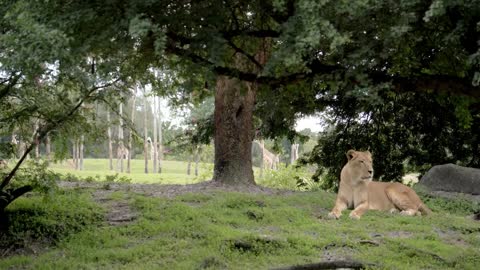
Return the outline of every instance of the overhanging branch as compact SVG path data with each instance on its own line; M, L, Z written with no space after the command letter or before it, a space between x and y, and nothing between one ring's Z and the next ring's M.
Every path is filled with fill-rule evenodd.
M349 68L339 65L331 65L325 64L318 60L311 61L305 66L310 70L307 72L300 72L287 74L279 76L263 76L253 72L247 72L231 67L219 66L205 58L186 49L180 48L175 45L171 42L167 44L166 52L188 59L194 63L208 67L217 74L237 78L240 80L248 82L255 82L267 85L285 85L295 83L303 80L308 79L320 74L330 74L334 72L345 72ZM416 76L406 77L395 75L390 75L385 72L376 71L366 72L373 84L387 83L390 82L394 86L395 90L400 92L417 91L426 91L443 92L468 96L475 98L480 99L480 87L473 86L470 79L444 75L438 75L420 74ZM181 43L189 41L181 38Z

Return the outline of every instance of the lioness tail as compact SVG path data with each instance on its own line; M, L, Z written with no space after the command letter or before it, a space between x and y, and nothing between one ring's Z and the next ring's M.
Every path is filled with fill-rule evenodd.
M421 203L418 210L424 215L428 215L432 214L432 212L425 204Z

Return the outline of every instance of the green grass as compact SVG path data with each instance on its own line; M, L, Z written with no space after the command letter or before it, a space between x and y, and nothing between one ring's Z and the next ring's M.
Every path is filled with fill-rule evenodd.
M118 173L119 177L128 177L135 183L149 183L172 184L192 184L207 179L210 173L211 165L205 164L201 164L199 167L199 177L195 177L194 172L194 165L192 163L191 174L187 176L187 162L175 161L170 161L168 160L162 161L162 173L151 173L152 169L152 163L150 160L149 167L150 173L146 174L144 172L144 160L135 159L131 161L131 173ZM108 159L84 159L84 171L74 170L71 160L62 162L62 163L51 164L50 168L56 172L64 174L69 173L81 178L92 177L99 177L103 181L107 175L116 175L116 160L113 161L114 171L109 170ZM124 161L124 168L126 168L126 161Z
M335 194L319 191L280 195L247 194L230 192L217 192L206 194L183 194L172 199L149 197L124 191L114 191L108 196L109 202L101 202L106 213L109 203L122 201L137 213L137 220L121 226L98 225L97 214L89 215L85 213L99 213L99 207L94 207L91 195L97 190L82 189L60 194L61 200L45 202L43 214L34 216L31 221L44 220L36 223L37 231L44 227L53 228L59 224L76 225L77 215L83 216L83 229L77 228L56 238L55 245L34 255L20 255L3 258L0 262L0 269L235 269L266 269L290 265L319 262L332 255L345 256L368 263L374 264L376 269L477 269L480 259L480 225L458 213L451 207L428 205L438 212L428 217L407 217L372 211L357 221L348 219L348 212L339 220L329 220L325 218L334 201ZM38 195L15 201L9 208L11 214L25 208L36 209L40 203ZM76 201L80 202L69 216L65 210Z

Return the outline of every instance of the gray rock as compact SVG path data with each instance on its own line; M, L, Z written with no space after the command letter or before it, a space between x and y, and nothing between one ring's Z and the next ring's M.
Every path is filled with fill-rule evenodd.
M480 169L459 166L454 164L446 164L444 165L438 165L431 168L421 179L419 183L432 191L438 191L457 192L476 195L480 194Z

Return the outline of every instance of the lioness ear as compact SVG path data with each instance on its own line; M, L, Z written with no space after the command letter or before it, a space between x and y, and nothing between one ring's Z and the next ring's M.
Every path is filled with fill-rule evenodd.
M350 150L348 150L346 154L348 161L349 161L353 158L354 158L356 151L352 149Z

